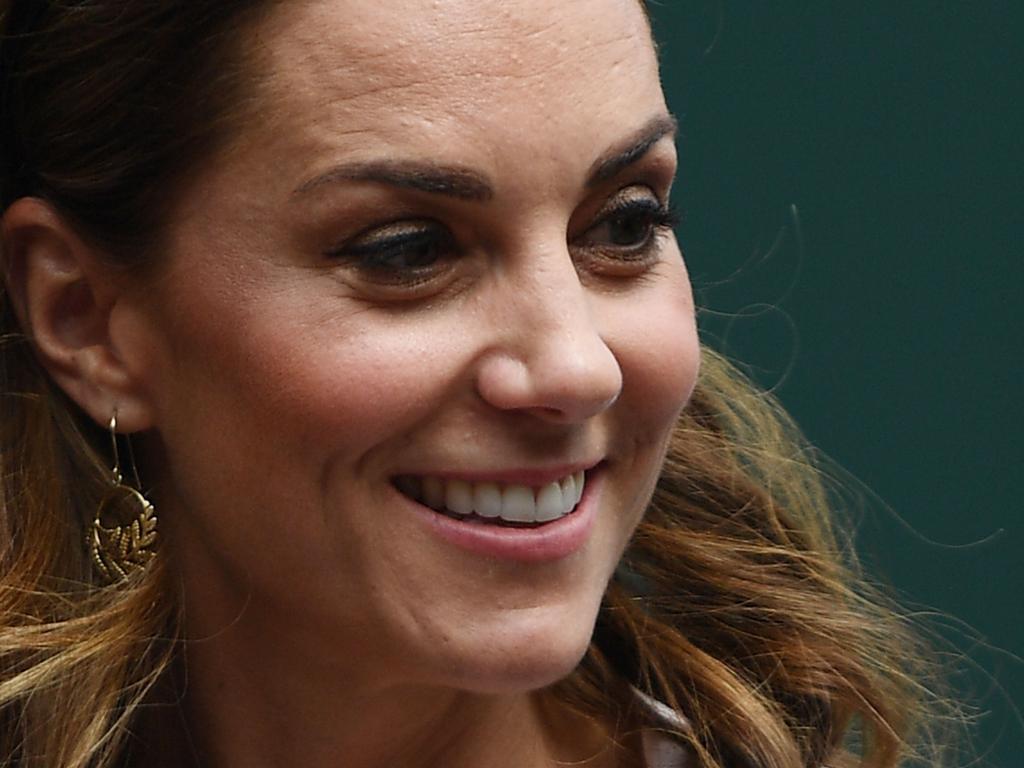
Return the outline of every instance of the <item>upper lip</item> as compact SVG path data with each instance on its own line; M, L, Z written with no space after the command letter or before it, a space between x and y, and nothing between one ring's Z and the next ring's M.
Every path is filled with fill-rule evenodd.
M527 467L511 469L492 469L480 470L458 469L442 469L421 471L401 472L398 476L434 477L448 481L459 480L470 483L492 482L498 484L518 484L532 486L542 486L554 482L581 471L589 471L599 464L600 460L587 461L537 467Z

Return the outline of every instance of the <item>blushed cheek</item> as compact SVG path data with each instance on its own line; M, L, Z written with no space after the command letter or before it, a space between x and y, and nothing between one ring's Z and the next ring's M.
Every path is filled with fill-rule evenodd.
M445 322L443 316L422 317L418 322L391 322L370 312L351 318L348 323L312 333L292 334L262 346L275 352L264 356L266 380L252 391L253 400L270 413L287 414L292 426L281 429L282 437L295 441L295 449L307 454L318 453L317 461L343 462L348 470L356 469L368 458L372 460L380 447L395 448L420 427L430 423L458 402L464 388L459 387L475 342L464 323ZM306 340L297 346L296 337Z
M652 440L668 432L690 397L696 384L700 362L700 351L694 311L688 282L675 280L662 289L651 293L630 306L618 308L615 340L610 342L623 371L623 399L632 416Z

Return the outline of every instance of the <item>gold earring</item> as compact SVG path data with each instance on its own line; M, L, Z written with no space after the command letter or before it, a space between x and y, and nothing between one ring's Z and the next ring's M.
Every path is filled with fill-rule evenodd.
M94 568L110 583L122 582L133 572L143 569L155 555L157 518L153 506L142 493L136 465L129 440L128 447L135 487L125 484L119 461L116 432L116 410L109 421L114 466L111 475L111 488L101 501L94 516L88 538L88 543ZM127 510L132 510L131 518L124 522Z

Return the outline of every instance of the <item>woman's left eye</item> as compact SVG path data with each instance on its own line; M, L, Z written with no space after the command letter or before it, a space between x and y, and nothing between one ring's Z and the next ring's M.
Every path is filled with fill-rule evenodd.
M630 265L634 268L645 267L656 261L660 254L659 236L670 231L677 222L674 212L647 189L640 190L628 189L612 200L598 216L597 221L574 241L574 246L602 261Z

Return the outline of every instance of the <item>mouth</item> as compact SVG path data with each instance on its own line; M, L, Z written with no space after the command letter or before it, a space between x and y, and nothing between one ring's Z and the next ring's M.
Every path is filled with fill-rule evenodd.
M540 485L478 481L433 476L401 475L393 479L394 487L405 496L441 514L461 521L486 525L519 528L538 528L562 519L576 510L583 495L587 481L587 473L581 469L553 481Z

